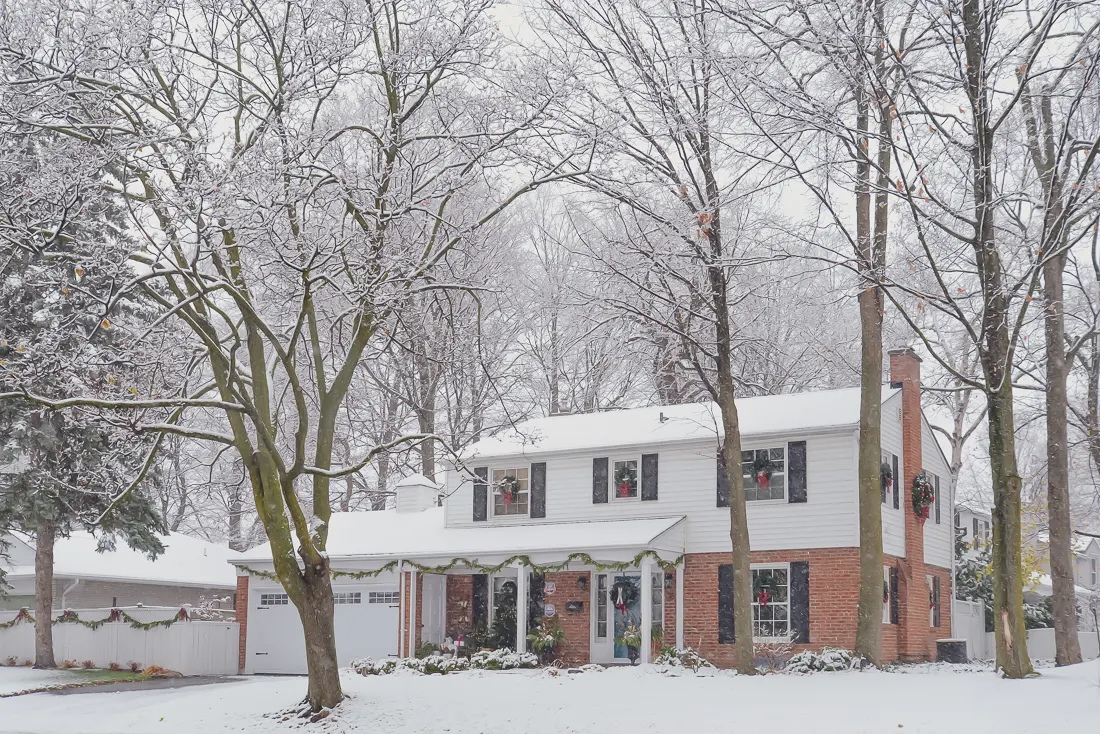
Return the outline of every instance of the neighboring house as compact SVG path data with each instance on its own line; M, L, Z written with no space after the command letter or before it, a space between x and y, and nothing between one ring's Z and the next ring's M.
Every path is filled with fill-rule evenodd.
M1079 610L1085 610L1089 605L1089 599L1095 593L1100 592L1100 575L1097 570L1100 563L1100 540L1074 534L1071 543L1074 559L1074 574L1075 590ZM1039 559L1039 566L1024 590L1025 602L1038 603L1041 597L1049 597L1053 593L1049 562L1049 541L1046 533L1039 533L1034 540L1035 549ZM1090 612L1078 616L1078 629L1083 630L1094 630L1096 622Z
M990 513L961 504L957 504L955 513L954 522L956 528L960 529L960 537L970 546L966 553L967 557L975 557L978 552L977 548L992 543L992 519Z
M239 555L227 547L176 533L161 538L166 551L151 561L144 552L131 549L119 538L114 551L97 552L98 539L87 531L74 531L70 537L57 539L55 546L54 573L54 608L105 608L137 605L166 606L211 604L227 608L232 606L236 585L234 572L229 563ZM6 536L10 544L6 559L0 558L6 572L9 587L0 598L0 610L34 608L35 557L34 540L18 532Z
M395 511L333 514L329 527L328 556L332 565L338 659L342 665L357 657L413 654L422 642L439 644L490 623L510 592L531 603L518 605L519 629L525 631L528 613L559 622L566 635L556 654L569 664L625 662L628 651L614 639L628 621L678 647L691 646L721 667L733 664L733 617L727 481L718 456L720 417L714 404L689 404L553 417L529 421L502 435L478 443L446 474L444 507L435 507L439 487L419 476L399 483ZM763 643L792 643L796 649L854 645L859 578L857 467L859 389L847 389L738 400L752 552L754 639ZM884 587L883 643L886 660L920 660L935 657L935 639L951 637L952 498L939 495L923 524L911 507L910 486L921 469L931 475L934 486L948 487L948 465L920 408L919 359L910 349L891 352L891 384L882 390L883 501ZM242 621L241 666L243 672L297 673L305 671L304 644L296 610L273 577L269 548L262 545L240 558L237 616ZM524 649L526 635L519 633L514 646Z

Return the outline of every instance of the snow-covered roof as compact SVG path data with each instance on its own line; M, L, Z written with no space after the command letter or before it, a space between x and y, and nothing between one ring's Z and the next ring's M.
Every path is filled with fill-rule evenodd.
M394 486L396 488L412 486L424 486L438 488L438 484L420 473L414 473L399 480Z
M144 552L131 549L122 539L117 539L115 551L97 552L98 538L85 531L74 531L70 537L57 539L55 544L54 575L60 578L78 578L218 588L236 588L235 572L229 563L240 554L228 547L177 533L172 533L161 538L165 551L152 561ZM18 565L5 568L11 578L34 576L34 565Z
M465 458L537 454L586 449L655 444L713 438L722 434L720 410L714 402L667 406L659 406L533 419L471 446L465 453ZM758 436L833 429L855 426L859 423L860 393L859 387L823 391L744 398L736 401L741 433L744 441ZM884 385L881 398L884 402L901 390Z
M1090 537L1073 534L1071 537L1071 549L1076 554L1084 554L1088 551L1090 546L1097 541ZM1045 546L1049 544L1049 537L1047 533L1040 532L1036 534L1036 540L1041 544Z
M1051 575L1043 575L1033 576L1030 580L1025 590L1035 592L1042 596L1051 596L1053 592L1053 584ZM1079 596L1088 596L1092 592L1085 586L1075 585L1075 593Z
M446 558L522 554L544 551L567 552L648 547L660 536L682 521L682 517L504 526L444 528L444 508L432 508L421 512L400 513L395 510L335 513L330 518L327 552L331 560L346 559ZM270 547L264 544L242 554L241 561L271 562Z

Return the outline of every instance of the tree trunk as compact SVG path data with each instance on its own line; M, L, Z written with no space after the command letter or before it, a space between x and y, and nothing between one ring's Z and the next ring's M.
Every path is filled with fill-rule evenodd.
M241 485L239 483L230 489L228 508L228 526L229 546L232 550L241 551L246 550L246 542L242 535L242 524L243 510L241 494Z
M53 616L54 547L56 536L56 526L52 521L43 519L38 524L36 533L35 566L35 668L56 668L53 644L52 624Z
M303 576L304 592L298 607L304 631L308 677L308 690L307 699L312 710L316 711L322 708L332 708L343 700L343 695L340 680L334 628L334 607L331 582L327 566L313 571L309 566Z
M1011 295L1004 284L1000 257L995 238L994 208L997 204L993 178L994 132L991 127L987 62L986 10L981 0L964 0L962 8L966 92L971 108L974 140L971 150L974 232L972 243L985 306L982 320L980 352L988 407L989 451L994 498L993 519L993 577L996 666L1007 678L1023 678L1035 674L1028 653L1023 609L1021 555L1021 480L1016 461L1012 379L1013 353L1010 318Z
M1067 373L1063 302L1063 277L1065 258L1059 255L1048 259L1043 268L1045 302L1046 376L1047 481L1049 549L1057 666L1081 663L1081 651L1078 637L1069 489L1067 413ZM1048 216L1055 213L1048 209Z

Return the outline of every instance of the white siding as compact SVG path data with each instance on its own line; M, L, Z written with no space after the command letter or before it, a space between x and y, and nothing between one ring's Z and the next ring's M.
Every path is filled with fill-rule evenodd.
M716 442L692 442L660 446L642 446L610 455L610 459L639 457L643 453L659 454L659 500L651 501L609 499L605 504L592 504L592 459L606 454L585 453L553 454L538 457L547 463L546 520L511 517L495 518L491 515L485 523L472 522L472 482L460 482L457 471L447 472L446 525L454 527L681 516L686 517L687 552L716 552L730 549L728 509L716 507ZM785 501L749 502L748 511L752 550L800 548L852 547L858 543L855 485L855 446L850 429L811 436L792 436L771 440L745 440L745 450L780 445L789 440L807 440L807 502L791 504ZM491 461L490 468L529 464L527 457Z
M892 497L887 497L887 502L882 504L883 546L884 553L898 557L904 557L906 553L904 521L904 513L906 506L904 454L903 450L902 427L900 413L902 396L899 392L883 403L881 417L881 447L883 452L899 457L899 476L894 478L899 490L899 508L894 510Z
M940 512L940 523L935 523L935 509L931 507L929 517L924 526L924 559L926 563L943 568L951 568L951 559L953 552L952 533L954 508L953 499L950 495L950 478L949 467L937 445L935 436L928 423L922 420L922 462L924 471L939 477L942 492Z

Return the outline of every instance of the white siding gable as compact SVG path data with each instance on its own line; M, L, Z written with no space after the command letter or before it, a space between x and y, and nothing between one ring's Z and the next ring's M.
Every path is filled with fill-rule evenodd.
M923 529L924 541L924 557L925 563L944 568L952 568L953 543L952 538L954 523L954 506L953 499L950 495L950 474L949 467L937 442L935 435L927 421L922 419L922 461L924 471L939 478L942 495L940 499L940 523L935 522L935 507L931 508ZM911 509L911 501L908 494L909 488L904 488L908 491L903 496L903 504L908 500Z
M884 453L898 456L899 475L892 480L898 485L899 495L899 508L894 510L892 496L888 497L886 502L882 503L882 522L883 550L886 554L898 557L904 557L906 553L904 522L904 512L906 507L904 454L903 447L901 413L902 398L900 391L883 403L881 415L881 448Z

